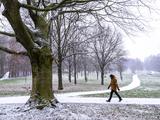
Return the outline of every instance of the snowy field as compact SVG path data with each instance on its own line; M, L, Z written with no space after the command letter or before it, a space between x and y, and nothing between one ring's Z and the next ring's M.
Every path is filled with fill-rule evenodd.
M123 92L127 93L132 96L132 92L136 92L137 97L139 94L139 90L143 94L142 90L147 92L147 98L132 98L123 98L122 102L118 102L118 98L113 98L110 103L106 102L108 96L98 97L82 97L84 95L96 94L97 95L104 93L105 95L110 91L106 89L106 85L110 82L105 80L105 86L101 86L97 80L91 80L84 84L84 81L78 81L78 84L76 86L65 81L64 84L65 89L61 92L57 91L55 95L60 103L56 104L56 108L44 108L43 110L31 109L24 105L24 104L30 96L18 97L0 97L0 120L160 120L160 96L159 89L160 81L159 82L160 75L140 75L139 73L138 77L134 76L126 75L124 81L119 81L121 90L120 95ZM22 81L20 77L19 80L9 81L1 81L1 87L0 91L2 94L4 89L10 93L11 90L11 95L17 95L12 92L19 93L24 92L24 87L30 86L31 82L28 78ZM149 96L155 96L155 98L149 98ZM81 98L79 95L82 95ZM141 97L146 95L142 95ZM71 92L73 93L66 93ZM25 95L27 94L22 94Z
M84 79L84 76L81 76L81 74L78 75L77 81L77 85L76 86L73 82L73 77L71 84L68 80L68 75L66 74L63 75L63 85L64 89L62 90L56 90L58 89L58 85L57 76L55 73L53 76L53 89L55 93L78 92L85 91L106 90L108 85L110 81L109 77L107 74L104 80L105 85L104 83L104 85L99 84L101 83L100 78L97 81L96 76L96 74L94 73L90 73L88 76L88 82L86 83ZM18 78L11 78L8 80L6 80L0 81L0 96L20 96L29 95L29 90L31 87L31 77L20 77ZM119 81L120 86L124 86L129 84L132 80L132 74L126 74L128 75L124 75L124 81ZM119 78L118 74L117 77Z
M65 93L57 94L55 95L60 103L56 104L56 108L44 108L43 110L31 109L24 105L24 104L30 96L18 97L1 97L0 100L1 105L0 106L0 120L160 120L160 99L156 99L150 98L151 99L143 98L123 98L122 102L118 102L118 99L114 98L112 100L110 103L106 102L106 98L93 98L89 97L85 98L76 96L80 95L97 93L101 93L110 92L105 90L101 91L78 92L74 92L69 94ZM131 90L136 88L140 86L141 84L140 80L138 79L137 75L134 75L131 83L128 85L121 88L122 91ZM15 104L18 103L20 104Z
M32 109L28 111L26 110L28 109L21 104L19 104L1 105L0 110L0 120L160 120L160 105L136 105L110 104L68 104L70 103L64 104L60 104L58 103L56 108L46 108L42 110Z
M106 75L104 83L106 83L104 85L100 85L100 79L97 80L96 78L96 74L92 73L88 75L88 80L87 84L84 80L84 76L82 76L79 74L77 82L77 85L74 85L73 80L72 78L72 83L69 83L67 74L65 74L63 75L63 79L64 89L60 91L61 90L57 90L58 86L57 77L54 73L53 78L53 89L55 93L64 93L73 92L92 91L103 90L107 90L107 87L110 81L109 77L110 76ZM160 73L150 74L143 73L139 72L137 74L140 80L141 84L142 85L133 90L123 91L121 89L120 95L121 93L122 97L129 98L160 98L160 77ZM13 78L9 80L6 80L0 81L0 96L20 96L29 95L31 86L31 77L25 77L21 78ZM123 73L123 80L122 82L119 78L119 74L116 74L119 84L120 87L123 87L131 83L132 81L132 75L134 74ZM103 94L90 95L92 96L90 97L106 97L110 95L105 93Z

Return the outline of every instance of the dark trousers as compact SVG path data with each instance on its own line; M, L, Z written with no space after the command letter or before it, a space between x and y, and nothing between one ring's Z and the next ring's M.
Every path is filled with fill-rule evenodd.
M113 94L113 92L118 96L119 100L122 100L121 96L119 95L117 91L111 90L109 99L108 100L109 102L112 98Z

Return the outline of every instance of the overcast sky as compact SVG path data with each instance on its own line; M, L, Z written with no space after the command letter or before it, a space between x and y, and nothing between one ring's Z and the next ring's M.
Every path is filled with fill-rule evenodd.
M148 56L160 53L160 14L152 13L148 13L147 16L149 18L150 22L148 22L148 25L151 27L147 27L147 31L146 32L136 33L136 35L134 36L132 36L124 38L125 44L125 48L128 52L128 57L135 58L141 58L139 59L144 60L144 58L148 57ZM159 1L157 5L160 5L160 0Z
M125 38L125 48L128 52L128 56L134 58L139 58L143 60L144 58L149 56L152 55L160 53L160 22L157 22L157 27L153 28L151 31L145 32L133 37L127 38Z

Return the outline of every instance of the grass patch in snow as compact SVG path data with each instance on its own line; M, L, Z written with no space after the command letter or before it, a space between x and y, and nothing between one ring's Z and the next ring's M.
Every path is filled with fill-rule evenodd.
M101 83L100 78L97 80L96 78L96 74L92 74L94 73L88 75L88 81L86 82L85 83L84 76L78 75L77 82L77 84L75 85L72 77L72 81L71 84L68 80L67 74L63 74L63 85L64 89L62 90L56 90L58 89L58 85L57 76L55 73L53 76L53 89L55 93L61 93L72 92L89 91L106 90L109 84L110 80L109 75L106 75L105 79L104 77L104 85L99 84ZM19 77L17 78L11 78L8 80L6 80L0 81L0 96L4 96L25 95L29 93L29 92L27 89L31 88L31 82L32 84L31 77ZM119 81L120 86L124 86L128 84L132 81L132 74L124 74L124 80L122 81L120 81L119 76L118 74L116 75ZM100 75L98 76L100 77Z

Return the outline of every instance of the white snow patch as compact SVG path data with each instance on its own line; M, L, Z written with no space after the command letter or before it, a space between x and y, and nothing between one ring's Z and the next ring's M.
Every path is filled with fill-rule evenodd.
M122 91L126 91L129 90L134 89L140 86L140 81L137 75L133 75L132 79L133 79L131 83L128 85L119 89Z
M4 77L0 78L0 80L5 80L9 78L9 72L7 72L2 76Z
M10 104L15 103L13 104L18 103L26 103L29 98L29 96L19 96L15 97L0 97L0 104Z

